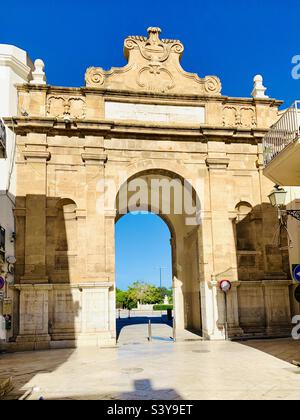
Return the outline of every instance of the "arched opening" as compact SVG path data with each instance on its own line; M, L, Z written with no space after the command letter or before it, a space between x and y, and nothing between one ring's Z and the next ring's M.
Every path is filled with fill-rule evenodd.
M195 190L189 182L173 172L157 169L152 169L137 173L121 185L116 198L116 222L129 213L144 212L150 212L158 216L165 221L169 229L171 238L172 264L172 279L174 314L176 332L180 333L187 330L202 334L202 323L200 287L203 264L199 262L202 254L201 242L202 234L200 219L200 200Z
M119 218L115 227L116 257L116 298L117 318L116 322L117 338L119 342L124 342L129 339L135 337L135 341L144 340L147 334L147 325L150 321L153 326L153 335L159 339L169 339L172 335L172 319L167 317L167 309L171 310L173 302L173 271L172 266L171 231L167 223L160 216L147 212L130 213Z

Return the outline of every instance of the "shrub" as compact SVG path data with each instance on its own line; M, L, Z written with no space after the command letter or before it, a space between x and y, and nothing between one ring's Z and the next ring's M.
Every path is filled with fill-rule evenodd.
M168 309L173 310L173 305L165 305L161 304L163 305L154 305L153 308L154 311L167 311Z

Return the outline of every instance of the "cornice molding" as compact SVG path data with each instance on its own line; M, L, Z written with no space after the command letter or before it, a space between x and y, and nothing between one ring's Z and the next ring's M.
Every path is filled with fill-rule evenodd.
M196 101L198 106L200 102L219 102L225 105L235 104L244 105L267 105L276 107L280 106L285 102L274 98L262 99L258 99L243 97L217 96L208 96L196 94L195 93L187 94L167 93L163 94L155 93L155 96L152 92L142 90L138 91L115 89L107 90L109 89L98 87L67 87L61 86L41 85L17 84L18 91L22 92L39 91L47 93L49 95L59 95L63 94L76 95L80 94L84 96L91 95L95 95L103 97L104 100L116 100L125 102L130 101L142 100L144 99L156 104L157 100L166 101L178 100L181 104L185 101Z
M80 135L84 136L88 136L92 135L119 138L124 138L128 137L132 138L151 139L163 140L167 138L175 138L179 141L223 141L228 142L249 141L257 143L261 140L268 131L260 128L247 130L236 128L213 126L183 125L177 125L155 124L149 123L145 124L132 122L117 122L106 120L79 120L67 126L64 121L53 118L46 117L42 118L32 117L34 118L19 117L13 119L14 125L13 127L16 134L25 135L32 132L50 135L76 136ZM4 121L9 128L12 128L12 120L6 117Z
M2 54L4 53L0 54L0 66L3 66L11 68L16 74L27 82L31 71L31 68L20 61L17 58L10 54Z

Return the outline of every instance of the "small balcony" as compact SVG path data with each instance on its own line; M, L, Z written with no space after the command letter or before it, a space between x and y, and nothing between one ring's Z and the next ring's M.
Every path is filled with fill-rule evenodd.
M289 109L285 111L281 117L271 128L263 140L264 162L265 165L264 174L276 184L288 186L300 186L300 101L296 101Z
M0 159L2 158L6 158L6 129L3 123L0 118Z

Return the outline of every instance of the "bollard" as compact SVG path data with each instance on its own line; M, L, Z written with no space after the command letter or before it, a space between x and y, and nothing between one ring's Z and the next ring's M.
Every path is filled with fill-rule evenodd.
M152 331L151 320L149 320L148 327L148 341L150 342L152 339Z
M175 315L173 318L173 340L175 343L176 339L176 324Z
M224 292L225 302L225 339L227 342L229 338L228 327L228 309L227 294L228 293Z

